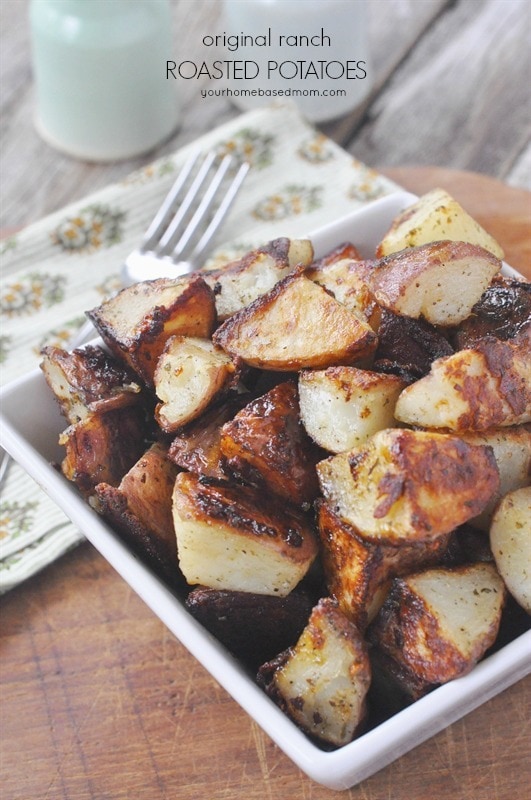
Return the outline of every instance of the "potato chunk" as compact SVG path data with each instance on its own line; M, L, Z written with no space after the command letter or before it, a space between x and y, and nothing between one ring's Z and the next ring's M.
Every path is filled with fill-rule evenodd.
M223 426L221 433L221 451L225 459L228 472L239 479L256 486L266 486L277 495L298 505L310 502L317 496L319 488L315 466L322 454L310 440L301 423L296 385L292 382L285 382L278 385L261 397L252 401Z
M225 398L219 403L215 403L200 417L179 430L170 446L169 457L177 465L194 473L220 479L228 478L225 469L225 460L221 451L221 436L222 426L236 415L248 401L248 397L244 395L233 395Z
M274 671L266 690L292 720L308 734L328 744L339 747L345 745L353 739L365 718L366 710L366 696L370 683L371 675L370 664L365 643L355 626L343 615L333 600L326 598L321 600L313 610L307 625L295 646L288 651L286 660Z
M433 362L430 373L406 388L398 399L395 410L396 419L407 424L435 429L442 428L457 432L466 431L483 431L496 427L512 426L531 421L531 354L529 336L524 340L514 340L506 342L491 338L477 344L474 349L463 350Z
M495 461L490 448L468 445L456 436L399 429L386 429L375 434L364 446L331 457L316 465L324 498L344 521L354 526L364 538L393 543L432 540L449 532L480 512L498 487L499 477Z
M98 510L114 525L124 538L148 563L156 572L173 583L178 576L177 550L172 515L172 493L178 469L168 458L167 447L160 443L154 443L124 476L117 488L102 482L96 486L96 494L99 504Z
M483 511L479 516L469 520L469 524L482 530L488 531L496 505L504 495L522 487L529 485L531 478L531 426L519 426L494 430L481 433L468 433L463 435L463 440L472 445L483 445L491 447L495 458L500 478L500 486Z
M212 332L215 320L215 305L213 292L199 275L189 275L176 279L164 278L140 283L126 288L87 314L110 349L117 357L123 359L151 387L158 359L168 338L173 335L209 337Z
M502 500L495 513L490 530L490 538L491 548L499 571L510 593L527 612L531 615L531 487L527 486L509 493Z
M441 240L463 241L478 245L494 254L498 259L503 259L504 255L502 248L462 207L459 203L444 190L437 187L424 195L395 218L390 228L378 246L377 251L378 257L386 256L406 248Z
M74 424L87 417L91 411L125 407L138 402L141 389L131 373L100 347L87 345L86 347L69 352L58 347L49 346L42 349L43 359L40 366L48 383L69 423Z
M105 482L115 487L145 450L145 425L143 411L135 406L108 410L96 410L77 423L68 427L60 436L58 443L65 446L66 453L61 466L63 473L67 479L73 481L84 495L90 496L98 483Z
M173 513L180 567L188 583L216 588L284 597L299 583L310 567L317 553L317 539L307 519L295 510L273 504L261 492L247 487L233 487L182 472L176 479L173 497Z
M270 292L227 320L214 334L214 341L232 355L239 357L252 366L281 371L294 371L307 367L325 367L338 364L350 364L371 354L376 346L376 336L368 324L334 299L321 287L302 275L293 274L278 283Z
M311 267L305 272L306 277L323 287L334 296L336 300L351 310L363 319L367 321L373 330L377 331L380 324L381 310L372 291L360 273L357 266L359 262L349 258L337 261L325 261Z
M313 257L313 248L309 240L292 240L285 238L279 238L270 242L265 246L249 252L240 259L221 268L201 273L205 281L214 291L218 319L224 320L272 289L275 284L288 275L296 265L308 265Z
M449 326L457 325L469 316L472 308L479 300L494 276L501 268L501 261L491 253L476 245L463 242L437 241L413 248L405 249L390 255L374 263L372 270L366 272L367 281L379 304L393 312L414 318L422 317L434 325Z
M337 600L341 610L362 631L374 617L383 602L388 591L391 579L436 564L446 551L450 538L450 533L428 542L402 542L399 547L381 542L372 542L359 535L357 529L346 523L324 502L318 502L318 526L325 577L330 594Z
M242 659L246 666L255 672L264 662L273 658L297 641L309 618L313 605L308 595L297 589L285 597L198 587L189 593L185 603L187 610L236 656Z
M394 407L400 393L406 384L398 377L350 367L331 367L323 371L302 371L299 377L299 390L301 418L306 430L313 440L324 449L334 453L344 452L364 442L377 431L394 425Z
M154 377L155 391L160 401L155 410L155 416L162 429L168 433L174 432L180 427L198 417L222 392L227 390L237 377L236 365L228 355L209 340L196 337L174 336L168 340L160 357Z
M503 582L493 564L477 563L452 569L437 568L420 572L405 578L395 578L390 592L369 631L369 638L374 648L383 654L392 675L415 699L435 686L456 678L470 671L496 639L506 594Z

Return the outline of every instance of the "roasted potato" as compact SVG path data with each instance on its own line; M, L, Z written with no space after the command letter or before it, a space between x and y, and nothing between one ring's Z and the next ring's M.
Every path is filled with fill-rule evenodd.
M527 612L531 615L531 487L527 486L511 492L505 495L495 512L490 529L490 544L499 571L510 593Z
M145 558L148 564L160 575L174 584L180 576L178 568L176 542L172 514L172 495L175 479L178 471L176 465L169 460L167 447L160 443L154 443L124 476L117 488L105 483L98 484L95 489L99 512L109 520L138 554Z
M308 436L300 420L299 404L296 385L292 382L284 382L257 399L252 401L222 427L220 448L226 462L226 471L235 478L258 487L266 487L276 495L298 505L311 502L318 495L319 487L315 466L322 456L321 451L317 449Z
M149 386L153 386L153 378L157 363L166 342L173 335L208 337L212 333L216 316L214 295L211 289L198 274L173 279L165 278L143 282L126 288L87 314L110 349L118 358L124 360Z
M176 479L173 496L173 513L180 567L189 584L283 597L289 594L306 574L317 554L317 540L311 524L305 516L284 504L272 504L261 492L249 487L233 486L181 472Z
M345 452L362 443L379 430L393 426L395 402L406 383L396 376L348 367L331 367L326 370L303 370L299 376L300 415L306 431L319 446L333 453Z
M506 592L504 584L493 564L479 563L452 569L435 568L394 580L390 591L376 618L369 629L368 637L374 649L383 654L384 660L378 662L387 666L391 680L396 681L411 699L415 699L436 686L468 673L494 642L499 628Z
M84 496L92 496L97 484L104 482L116 487L124 475L145 451L145 421L142 409L132 406L123 408L93 411L82 420L68 427L60 436L59 443L65 447L66 453L61 465L62 472L68 480L73 481Z
M334 261L327 260L316 265L312 265L305 273L306 277L325 288L337 300L367 322L373 330L377 331L380 323L381 315L381 309L377 302L373 292L366 281L359 272L359 262L349 259Z
M212 339L234 357L238 357L251 366L280 371L294 371L307 367L324 367L340 364L350 364L368 356L373 352L376 344L376 336L368 324L334 299L321 287L302 275L294 273L278 283L272 290L224 322L214 335Z
M62 412L70 424L74 424L85 418L93 411L114 409L137 403L140 398L141 387L135 380L133 374L100 347L88 345L84 348L69 352L58 347L48 346L41 351L43 358L40 366L47 382L58 402Z
M374 370L398 375L409 383L415 381L429 373L433 360L453 354L454 350L447 338L439 329L424 320L405 317L383 308L378 332L378 345L374 355Z
M249 668L255 672L265 662L273 658L297 641L307 622L312 609L312 603L309 595L297 589L285 597L199 587L189 593L185 602L187 610L225 646Z
M462 207L462 206L443 189L436 188L420 197L416 202L398 215L377 248L377 257L383 257L406 248L417 246L434 241L447 240L466 242L477 245L492 253L499 259L503 259L504 255L502 248Z
M450 539L450 533L428 542L404 542L398 547L384 543L372 542L359 535L358 531L339 517L327 503L318 500L317 518L323 564L329 593L336 599L342 612L363 631L372 620L383 602L388 591L391 578L407 574L425 567L437 564L445 553Z
M396 313L415 318L423 318L434 325L455 326L468 317L472 309L501 267L501 261L491 253L477 245L444 240L405 249L385 257L373 264L372 269L365 271L366 280L376 299L380 305Z
M370 683L371 674L367 647L356 627L344 616L332 599L326 598L320 601L313 611L307 625L295 646L289 650L276 669L263 668L268 693L304 732L329 745L339 747L351 741L364 721L366 713L366 696Z
M399 397L395 409L395 416L398 421L408 424L433 429L445 429L457 432L472 431L484 431L497 427L513 426L531 421L531 333L525 340L500 341L491 337L477 344L474 349L467 349L437 360L433 363L429 374L406 388Z
M527 425L488 431L481 433L465 433L462 438L468 443L474 445L483 445L491 447L497 466L500 477L500 486L479 516L469 520L469 524L488 532L494 510L501 498L508 493L530 484L531 480L531 426Z
M233 418L249 401L249 396L244 394L226 396L221 401L214 404L199 418L180 429L177 433L170 446L169 457L177 465L196 474L219 479L224 479L228 477L225 467L225 460L221 450L221 444L222 426Z
M490 448L469 445L455 436L402 429L386 429L375 434L365 445L331 457L319 463L317 467L322 493L337 514L367 539L393 544L434 540L481 512L499 485L498 469Z
M160 401L155 408L155 418L164 432L171 433L196 418L217 398L237 382L239 372L232 358L208 339L184 336L172 336L166 343L157 365L154 376L155 391Z
M249 252L240 259L221 268L202 272L202 276L214 293L218 320L226 319L272 289L275 284L290 273L297 265L309 265L313 257L313 248L309 240L292 240L285 238L279 238L270 242L265 246Z
M488 336L492 336L504 340L520 337L525 337L531 327L531 283L519 281L498 274L473 308L470 316L462 322L452 334L455 349L463 349L473 347Z

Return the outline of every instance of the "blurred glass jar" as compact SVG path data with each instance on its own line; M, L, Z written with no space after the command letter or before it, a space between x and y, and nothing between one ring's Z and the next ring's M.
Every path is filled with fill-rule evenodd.
M179 122L179 111L174 86L166 78L166 59L171 57L171 16L169 0L30 0L30 27L36 96L36 126L43 139L56 148L78 158L95 161L106 161L130 158L150 151L170 136Z
M248 79L235 79L230 82L231 101L239 107L247 110L286 97L293 100L308 119L315 122L326 121L345 114L360 106L370 93L372 82L368 37L367 0L225 0L221 31L228 36L240 37L240 44L228 54L228 58L255 61L259 69L258 76ZM247 72L252 76L256 69L251 65ZM260 44L265 38L266 45Z

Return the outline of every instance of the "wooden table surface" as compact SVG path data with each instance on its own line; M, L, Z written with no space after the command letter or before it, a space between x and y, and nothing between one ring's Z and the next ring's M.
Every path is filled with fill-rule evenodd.
M296 800L331 800L337 793L319 786L302 774L211 678L95 550L87 542L1 599L2 625L0 635L2 701L1 738L2 773L1 800L198 800L262 800L269 797ZM526 797L531 781L530 740L531 678L526 678L353 789L342 793L353 800L457 800L519 800ZM454 194L502 243L511 262L530 278L528 233L531 195L526 191L507 187L492 178L437 168L385 170L411 191L422 192L437 184Z
M7 800L254 800L285 798L296 800L330 800L338 794L317 785L300 772L195 661L90 545L85 543L1 599L0 799ZM320 128L370 166L376 166L410 190L421 192L440 184L454 194L505 246L508 261L530 278L531 161L528 78L530 73L529 6L526 0L369 0L376 86L367 109ZM239 113L224 98L208 103L198 100L198 87L184 87L182 127L168 143L141 159L104 165L76 162L52 150L39 139L32 125L34 98L29 61L26 0L0 0L2 77L0 147L2 190L0 228L5 231L24 225L115 180ZM342 796L355 800L517 800L530 795L531 763L529 758L531 682L528 677ZM211 28L220 6L217 0L174 0L175 40L188 58L207 19Z

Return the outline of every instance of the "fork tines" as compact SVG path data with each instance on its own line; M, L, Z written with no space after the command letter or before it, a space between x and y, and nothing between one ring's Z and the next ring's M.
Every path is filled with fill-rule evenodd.
M142 240L139 250L141 254L149 254L174 261L188 260L197 263L207 248L212 238L228 211L249 168L248 162L241 163L232 155L221 156L214 151L203 154L196 150L185 163L171 189Z

